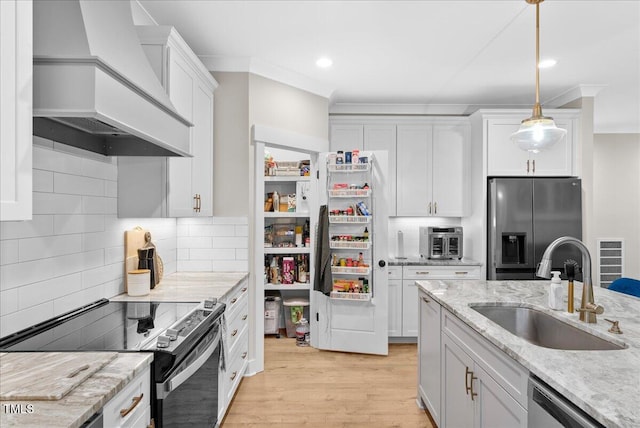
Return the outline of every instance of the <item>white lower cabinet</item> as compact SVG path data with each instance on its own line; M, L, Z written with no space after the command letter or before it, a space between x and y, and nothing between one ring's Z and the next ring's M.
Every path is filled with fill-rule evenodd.
M430 298L425 293L419 292L419 324L420 332L418 341L419 357L419 398L430 413L437 426L440 426L440 422L441 402L440 398L441 382L441 346L440 323L441 306Z
M218 416L218 423L222 422L225 415L248 365L249 327L248 282L246 279L228 292L221 300L225 303L224 325L222 338L224 354L222 358L223 362L219 375Z
M151 379L150 366L140 373L122 390L103 406L103 427L142 427L147 428L150 424L150 383Z
M481 267L472 265L443 266L425 265L413 266L389 266L389 337L402 337L417 338L419 321L418 288L415 281L434 279L480 279Z
M447 310L443 308L426 293L420 291L419 374L418 395L440 428L450 427L455 428L467 427L484 428L525 428L527 424L527 384L529 372Z

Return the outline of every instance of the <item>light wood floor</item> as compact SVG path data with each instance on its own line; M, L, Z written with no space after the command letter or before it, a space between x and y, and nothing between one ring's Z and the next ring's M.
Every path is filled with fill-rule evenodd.
M388 357L323 351L312 348L297 347L294 339L266 336L265 341L265 371L242 380L235 397L222 424L222 428L245 427L291 427L295 426L316 427L417 427L434 428L428 414L416 406L417 385L417 348L415 344L390 344Z

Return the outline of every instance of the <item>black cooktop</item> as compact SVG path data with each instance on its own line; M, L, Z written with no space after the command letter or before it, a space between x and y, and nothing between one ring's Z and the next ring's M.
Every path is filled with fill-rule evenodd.
M195 308L199 303L155 302L138 302L110 301L103 299L91 304L43 322L21 331L0 339L0 351L138 351L147 349L155 343L154 339L178 320L182 318Z

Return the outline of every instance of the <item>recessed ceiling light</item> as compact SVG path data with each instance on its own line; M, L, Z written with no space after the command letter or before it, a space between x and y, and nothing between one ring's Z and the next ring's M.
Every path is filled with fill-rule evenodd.
M323 68L327 68L331 66L333 62L332 61L330 58L326 57L322 57L317 60L316 63L317 66Z
M552 67L556 65L557 61L553 59L551 59L541 60L538 66L541 69L548 68Z

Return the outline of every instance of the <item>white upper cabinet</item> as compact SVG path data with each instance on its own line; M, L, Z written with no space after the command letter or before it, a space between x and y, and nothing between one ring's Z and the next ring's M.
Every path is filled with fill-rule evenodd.
M397 125L397 216L422 216L461 217L466 214L468 194L468 159L469 127L466 121L458 123L442 123Z
M154 70L163 84L177 112L192 122L190 152L194 157L147 158L143 159L121 157L118 161L119 172L118 211L120 217L192 217L213 215L213 119L214 93L217 83L173 27L161 26L139 26L138 33L144 50Z
M518 111L514 112L490 113L483 116L484 135L486 140L487 176L575 176L576 135L579 118L578 114L572 111L558 113L558 109L552 112L545 110L545 114L554 117L557 126L567 130L566 138L549 149L536 154L531 154L518 148L510 139L510 135L518 130L521 121L530 115L530 111Z
M371 151L384 150L388 152L388 177L387 181L389 188L388 216L396 216L396 134L396 126L391 124L375 124L373 125L364 125L364 142L363 146L365 151Z
M0 62L0 155L0 221L19 220L30 220L32 215L32 50L32 2L28 0L1 0L0 5L0 51L2 55Z
M350 151L354 149L364 150L364 126L361 124L341 124L332 124L330 127L330 150L336 152L340 150L345 151Z

